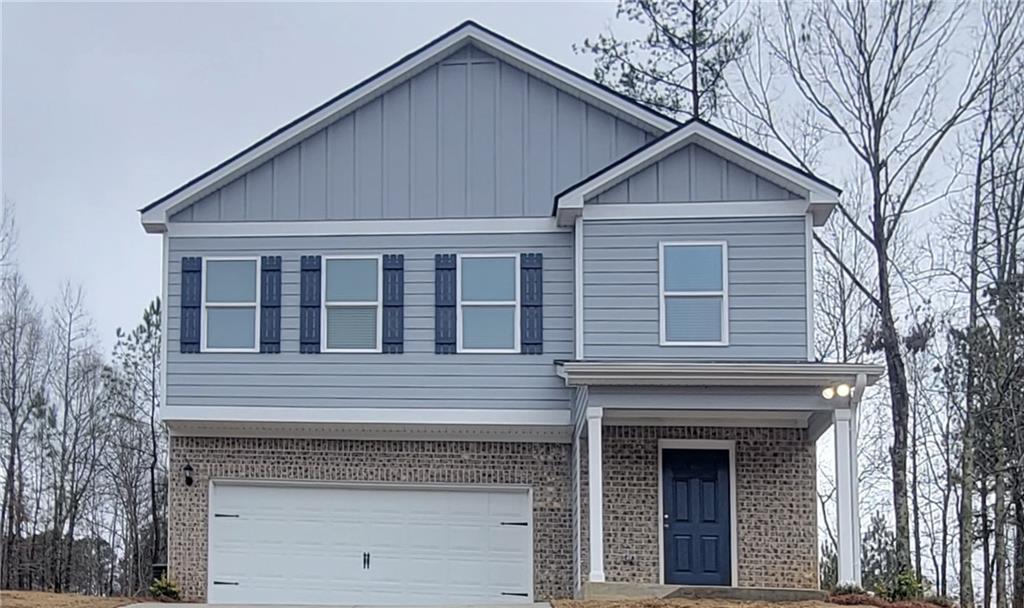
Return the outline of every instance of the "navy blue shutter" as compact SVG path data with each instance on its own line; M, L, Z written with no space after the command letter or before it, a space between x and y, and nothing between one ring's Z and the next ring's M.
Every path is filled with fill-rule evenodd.
M183 257L181 261L180 327L179 340L181 353L200 353L201 335L202 257Z
M543 255L539 253L523 253L520 262L521 317L520 330L521 352L525 354L543 354Z
M263 256L261 260L261 273L260 322L260 353L280 353L281 307L281 256Z
M320 348L321 279L321 256L301 256L300 277L300 353L320 353Z
M456 307L457 301L456 254L435 254L435 354L451 354L456 352Z
M404 256L400 254L383 255L383 294L382 349L384 353L402 353L404 349L403 341L404 337Z

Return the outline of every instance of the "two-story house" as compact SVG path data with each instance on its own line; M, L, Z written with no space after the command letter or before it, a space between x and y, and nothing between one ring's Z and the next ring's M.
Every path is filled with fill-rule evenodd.
M443 35L141 210L142 225L162 237L165 332L164 420L170 431L169 568L187 598L215 603L486 604L578 596L620 584L817 588L816 438L835 426L840 577L857 581L856 404L864 389L882 373L877 367L814 362L812 233L830 217L839 189L703 121L679 123L470 21Z

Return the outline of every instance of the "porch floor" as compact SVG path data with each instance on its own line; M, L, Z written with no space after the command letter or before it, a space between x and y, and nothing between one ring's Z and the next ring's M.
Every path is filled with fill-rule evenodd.
M810 601L824 601L828 595L825 591L810 589L710 586L689 586L654 584L610 582L599 583L587 582L583 584L582 594L584 600L621 600L651 598L665 599L676 598L705 599L716 599L746 601L785 602Z

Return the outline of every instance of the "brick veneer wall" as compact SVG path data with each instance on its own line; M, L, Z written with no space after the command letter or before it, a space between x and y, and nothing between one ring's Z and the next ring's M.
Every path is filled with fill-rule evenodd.
M603 429L604 484L605 572L607 581L619 582L658 583L660 578L659 539L662 530L659 520L659 501L658 439L736 440L736 493L738 540L738 585L750 587L817 588L816 449L804 430L779 428L659 427L608 426ZM580 448L581 468L581 572L585 578L589 572L587 450L584 438Z
M528 485L533 488L535 598L540 599L572 597L573 568L568 444L491 442L226 438L172 437L170 448L169 531L169 575L179 583L185 600L204 601L207 584L208 492L210 479L259 479L459 484ZM186 462L193 466L194 485L186 487L181 470Z

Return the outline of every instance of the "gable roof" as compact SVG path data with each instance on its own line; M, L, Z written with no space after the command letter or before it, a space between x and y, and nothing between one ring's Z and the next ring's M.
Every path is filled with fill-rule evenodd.
M815 216L815 225L823 223L838 201L841 189L820 178L773 155L703 120L691 119L677 128L659 137L559 193L555 197L553 211L560 225L571 225L575 217L581 214L585 201L599 194L689 144L697 144L742 167L806 198Z
M257 166L275 154L358 107L368 100L440 61L449 54L470 43L548 83L645 130L658 134L668 132L680 125L677 121L573 70L539 54L473 21L466 21L373 75L273 132L230 158L141 209L142 223L147 232L163 232L169 216L244 172Z

